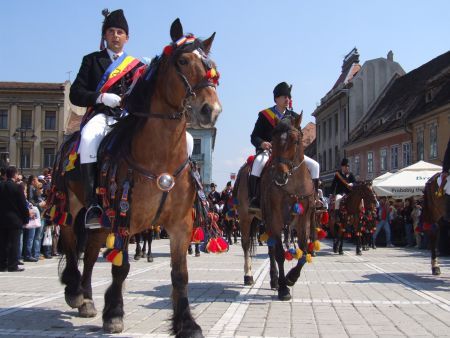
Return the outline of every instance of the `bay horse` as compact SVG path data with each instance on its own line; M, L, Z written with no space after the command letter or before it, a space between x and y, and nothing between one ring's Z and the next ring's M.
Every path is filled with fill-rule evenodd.
M163 224L170 236L171 269L173 315L172 320L172 332L178 337L203 337L201 328L191 315L187 293L188 275L186 254L190 243L193 226L192 209L197 190L187 155L186 129L188 121L202 127L214 125L221 111L221 107L216 91L218 80L215 64L208 56L216 33L203 41L189 34L184 36L180 20L176 19L170 27L171 44L164 48L164 52L153 60L151 64L138 80L125 102L129 115L117 123L107 138L114 135L118 145L113 154L113 159L117 166L117 187L122 187L126 179L131 179L133 186L128 202L131 214L123 243L126 254L130 236L143 231L158 223ZM99 251L111 229L104 228L89 230L84 259L83 274L79 272L77 264L78 256L76 248L79 239L76 233L77 227L85 227L78 224L74 226L66 225L61 228L61 239L66 260L60 281L65 285L65 298L68 305L79 310L81 317L94 317L96 312L92 296L91 276ZM126 255L121 265L112 265L112 282L105 294L105 304L103 312L103 330L111 334L123 331L124 306L122 292L122 286L131 268ZM67 189L69 213L76 216L83 208L84 199L82 185L72 177L70 170L61 178ZM159 178L161 173L169 173L175 184L168 191ZM99 169L105 159L99 154ZM60 150L67 150L68 145L64 144Z
M147 258L147 262L153 262L153 257L151 249L153 238L154 233L157 231L152 228L144 231L140 233L135 234L134 236L136 244L136 247L134 259L137 260L146 256ZM142 238L143 243L142 248L140 244Z
M272 289L277 289L279 300L287 300L291 299L289 286L293 286L299 277L302 268L306 261L306 254L308 250L308 245L314 238L315 229L310 228L314 222L315 205L314 200L314 186L308 169L304 161L302 138L303 137L300 127L302 115L295 118L289 117L277 122L272 135L272 153L270 165L264 169L261 178L261 216L249 212L248 189L248 174L251 169L250 165L246 164L239 170L233 194L238 200L238 212L240 220L242 243L244 254L244 283L248 285L253 283L253 277L251 269L251 252L253 248L255 236L260 220L262 220L273 244L269 246L270 268L270 284ZM285 277L284 268L285 254L281 237L285 223L296 229L298 238L297 242L298 248L305 253L294 268L293 267ZM293 204L298 202L302 204L302 213L292 215L291 211Z
M439 234L442 229L449 226L443 219L445 212L445 196L442 194L438 194L439 186L437 182L440 173L437 173L429 179L425 185L424 192L424 199L422 219L423 221L423 230L429 233L430 243L432 274L437 275L441 274L440 268L437 256L437 249Z
M343 249L344 233L351 235L354 231L356 239L356 255L362 255L362 248L367 244L362 240L365 236L367 239L367 229L371 226L370 222L375 222L376 198L372 189L372 184L369 180L365 182L357 182L351 187L351 191L340 200L339 213L340 219L338 223L333 216L333 220L335 223L335 235L333 245L333 251L342 255L343 253Z

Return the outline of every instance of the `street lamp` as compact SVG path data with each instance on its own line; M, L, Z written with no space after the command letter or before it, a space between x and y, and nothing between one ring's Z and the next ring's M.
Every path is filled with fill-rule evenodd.
M21 145L20 146L20 170L21 174L23 174L24 160L24 153L23 155L24 149L24 141L27 136L27 131L31 131L32 136L31 134L30 140L34 141L36 138L35 134L34 136L34 131L32 128L28 127L19 127L13 135L16 139L16 140L20 138Z

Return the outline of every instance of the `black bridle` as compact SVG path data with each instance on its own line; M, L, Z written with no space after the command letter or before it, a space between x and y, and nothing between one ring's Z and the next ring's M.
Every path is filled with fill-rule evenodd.
M193 86L191 84L180 68L177 62L178 59L182 54L189 53L189 51L182 51L176 54L169 62L172 61L176 69L176 72L181 80L185 88L185 95L182 101L181 107L181 111L169 114L165 113L155 113L129 112L133 115L142 117L171 120L181 120L186 113L192 111L191 100L196 97L196 93L197 91L207 87L211 87L216 88L217 86L213 79L207 78L208 71L213 70L213 64L211 60L201 48L198 48L191 52L197 51L199 54L205 71L205 75L203 79Z

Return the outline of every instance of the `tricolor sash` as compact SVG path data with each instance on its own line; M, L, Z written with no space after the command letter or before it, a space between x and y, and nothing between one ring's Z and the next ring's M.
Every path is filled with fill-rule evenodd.
M124 53L108 67L103 76L101 80L97 86L96 91L101 91L99 92L105 93L110 88L119 80L135 67L139 62L135 57L129 56L125 53Z
M274 128L275 126L275 117L278 117L280 120L280 118L277 113L273 108L268 108L262 111L261 112L271 124Z

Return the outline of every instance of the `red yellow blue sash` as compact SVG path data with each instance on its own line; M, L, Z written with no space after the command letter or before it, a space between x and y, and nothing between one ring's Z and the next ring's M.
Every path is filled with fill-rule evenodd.
M274 128L275 126L275 118L277 115L275 111L271 108L268 108L262 111L261 112L271 124Z
M131 70L139 63L139 60L131 56L126 55L124 52L120 57L111 64L105 72L100 82L97 87L97 91L104 93Z

